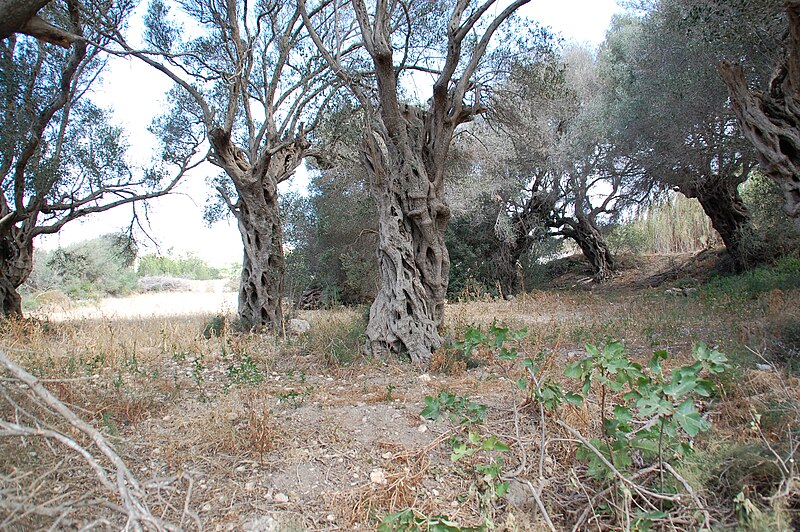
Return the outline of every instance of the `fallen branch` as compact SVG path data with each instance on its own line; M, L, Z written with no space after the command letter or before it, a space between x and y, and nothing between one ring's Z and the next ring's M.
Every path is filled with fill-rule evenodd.
M111 480L106 470L88 450L67 436L54 430L36 429L5 421L0 422L0 435L41 437L58 441L83 457L95 473L104 487L118 494L122 503L122 508L128 519L126 529L143 530L143 524L160 531L174 529L152 515L146 504L144 492L138 481L112 446L98 430L80 418L61 401L47 390L36 377L14 362L2 351L0 351L0 367L4 367L17 379L29 387L30 393L76 429L91 439L103 455L114 466L116 475L115 482Z

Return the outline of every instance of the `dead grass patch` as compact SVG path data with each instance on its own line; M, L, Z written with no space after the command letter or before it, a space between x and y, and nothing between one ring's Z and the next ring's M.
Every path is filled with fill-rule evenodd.
M140 473L153 510L186 528L241 528L276 521L287 529L344 530L373 528L386 514L413 507L425 515L445 514L465 525L481 523L486 511L474 472L455 468L449 458L455 426L419 420L424 397L444 390L488 406L486 424L474 430L499 436L511 449L503 454L505 474L514 482L514 494L491 503L497 530L539 530L544 522L526 481L536 488L558 528L569 528L608 486L588 479L585 465L575 457L575 437L556 424L560 420L588 437L601 434L601 400L592 394L581 408L565 406L545 417L547 437L542 445L540 411L514 383L526 374L519 365L498 361L490 350L475 350L471 363L451 348L469 325L486 328L493 322L528 328L529 335L520 346L521 357L537 358L542 377L550 377L574 392L579 384L562 377L565 364L585 356L585 343L603 344L608 337L623 340L634 359L643 363L655 349L667 349L672 357L666 369L687 363L693 342L703 341L738 355L742 365L718 395L703 402L703 415L714 422L714 432L694 441L707 462L730 464L736 453L722 453L719 442L743 448L763 440L750 426L754 413L760 415L762 436L777 449L797 427L800 381L780 370L754 371L746 346L770 357L769 338L789 339L791 320L800 319L796 291L774 292L749 302L745 308L716 308L699 296L668 295L658 288L631 293L578 290L530 293L509 301L458 302L448 305L444 330L452 344L436 353L425 380L409 364L362 359L363 309L305 312L312 329L308 336L284 340L220 329L219 334L202 335L210 316L118 320L46 321L20 320L0 323L0 347L38 376L52 392L116 443L120 453ZM0 495L70 510L60 523L81 527L93 519L107 519L110 528L119 527L118 517L94 503L102 496L85 465L39 442L0 437ZM736 526L730 492L740 482L753 484L752 498L763 510L769 506L758 498L781 483L771 465L724 471L726 496L713 499L714 485L697 473L698 496L715 503L715 526ZM10 518L31 528L48 528L60 515L23 514L16 510ZM591 528L610 529L617 525L610 516L586 522ZM14 410L7 401L2 419L13 419ZM796 494L784 498L788 513ZM604 414L611 415L610 399Z

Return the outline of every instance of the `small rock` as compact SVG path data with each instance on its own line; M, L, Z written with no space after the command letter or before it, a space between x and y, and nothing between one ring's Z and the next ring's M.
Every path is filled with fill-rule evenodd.
M506 495L506 501L510 507L520 510L529 511L534 507L535 500L531 494L529 486L516 480L512 480L509 485L509 489Z
M385 485L389 483L383 470L379 469L374 469L370 474L370 481L374 484L381 485Z
M336 518L334 514L330 514L326 516L326 520L329 522L333 522L337 519Z
M298 335L307 334L310 330L311 326L309 322L305 320L295 318L289 320L288 327L291 332Z
M280 492L274 495L274 502L278 504L284 504L289 502L289 496L284 493Z
M761 371L773 371L773 367L769 364L757 363L755 368Z
M424 423L417 428L417 431L421 433L425 433L428 429L428 428Z
M430 375L428 374L423 374L418 377L418 378L420 382L431 382L432 379Z
M393 453L389 451L387 451L381 455L383 459L389 460L390 459L393 457Z
M250 520L242 524L242 530L246 532L277 532L279 529L279 524L276 519L268 515L248 519Z

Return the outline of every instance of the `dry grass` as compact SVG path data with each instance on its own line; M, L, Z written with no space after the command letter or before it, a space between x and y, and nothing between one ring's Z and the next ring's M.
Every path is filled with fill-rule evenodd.
M49 390L110 438L145 485L152 511L184 528L307 530L373 529L384 515L410 507L425 516L446 515L463 524L479 525L490 514L499 530L539 530L547 527L529 491L536 487L557 529L568 528L579 519L591 496L604 488L585 479L585 466L575 458L574 437L556 424L557 418L586 435L598 434L601 416L597 402L547 415L548 436L542 449L540 413L512 383L524 375L519 365L498 361L488 349L474 354L475 369L446 349L437 353L431 375L422 376L410 365L363 359L358 352L364 325L362 309L303 313L313 326L310 335L283 340L228 331L206 339L202 333L212 315L68 321L11 321L0 324L0 348L42 380ZM669 350L676 364L687 361L693 341L717 344L742 364L707 414L716 424L708 442L786 444L788 434L796 434L799 381L780 372L754 370L746 347L758 350L790 335L787 323L798 318L797 292L772 293L735 310L717 308L697 297L668 296L658 289L635 292L572 290L528 294L515 300L449 304L444 333L457 341L467 326L498 322L530 330L521 348L530 357L542 352L542 375L561 378L565 363L582 356L584 343L603 343L605 338L622 338L635 358L643 360L656 348ZM111 509L94 503L101 495L91 474L79 461L30 438L0 438L0 490L15 501L25 499L38 513L11 512L0 504L0 522L21 528L47 528L58 518L56 510L74 507L61 524L79 526L96 519L113 529L121 524ZM419 417L424 395L436 395L443 389L489 406L486 424L475 430L498 436L512 447L503 457L513 485L508 497L487 502L475 472L450 460L450 438L466 430L446 422L423 422ZM3 419L14 418L15 387L4 380ZM730 501L713 516L722 527L735 522ZM761 433L746 430L754 411L762 413ZM785 516L797 502L796 486L783 499ZM611 528L610 521L596 520L592 526ZM704 451L714 455L717 443L709 443Z

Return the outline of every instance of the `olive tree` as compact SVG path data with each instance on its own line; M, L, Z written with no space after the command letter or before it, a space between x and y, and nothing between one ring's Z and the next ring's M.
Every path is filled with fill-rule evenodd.
M159 120L158 131L173 153L182 154L188 139L207 138L210 145L206 160L222 170L222 178L215 183L224 205L237 220L244 248L238 305L239 318L245 328L263 327L280 332L283 326L282 299L285 269L278 185L292 176L309 149L308 131L314 127L318 110L336 89L335 78L309 42L297 7L281 0L262 0L252 3L240 0L196 0L168 3L156 0L150 3L146 20L148 49L134 49L118 33L115 37L125 54L136 56L167 76L176 84L171 94L172 111ZM179 22L170 15L170 5L177 7L192 31L200 35L182 42Z
M600 96L604 88L597 72L597 65L592 52L579 47L572 46L559 50L553 50L527 62L518 64L509 79L497 89L488 127L473 131L481 142L475 142L477 163L472 166L481 173L481 188L493 190L502 205L495 227L499 242L494 259L499 281L504 292L512 294L519 290L519 261L536 243L548 238L559 237L573 240L589 262L598 280L606 279L615 268L614 259L605 241L601 225L617 216L621 209L636 199L630 182L640 171L629 158L621 156L608 140L600 111Z
M482 93L484 85L481 75L484 57L495 33L527 0L515 0L502 9L496 9L496 1L473 2L466 0L430 2L378 0L369 6L364 0L352 0L352 16L357 22L360 37L368 54L370 78L344 68L334 42L327 42L315 35L315 41L333 69L358 97L369 120L362 147L362 158L378 208L378 252L380 287L370 312L365 351L378 356L407 354L414 363L427 364L433 351L442 345L439 328L443 318L450 263L445 243L445 231L451 214L444 195L445 172L450 143L457 128L485 109ZM424 103L415 103L403 93L401 78L411 70L428 72L432 80L432 96ZM299 0L306 23L314 34L311 14L305 11L305 0ZM344 8L332 1L327 8L333 12ZM504 45L496 44L495 55ZM441 57L426 62L424 58Z
M753 145L764 173L781 187L786 201L786 209L796 226L800 229L800 0L784 0L784 9L789 36L785 55L779 63L767 87L761 90L751 90L748 73L740 64L729 61L722 61L719 70L729 90L733 109L746 138ZM759 57L743 57L747 70L752 70L754 63ZM715 3L714 8L724 13L729 6ZM774 13L774 9L764 8L761 13L767 17Z
M662 0L648 3L642 17L618 17L601 51L603 74L613 87L608 93L607 122L616 126L615 141L646 170L640 187L646 190L658 185L675 188L688 197L696 197L723 240L736 269L746 269L762 260L764 252L754 234L749 213L738 191L738 186L748 179L756 165L755 155L737 127L736 118L730 107L727 89L717 73L716 65L725 58L763 56L763 49L778 45L773 36L755 31L727 30L731 19L751 22L757 2L735 1L728 3L737 16L725 18L708 17L706 0ZM757 78L766 74L765 66L761 62L751 72Z
M92 103L87 95L106 63L101 48L106 44L96 25L87 24L80 3L70 1L65 4L52 2L50 16L59 19L71 33L80 36L69 49L62 49L28 37L15 34L0 40L0 176L3 192L0 196L0 311L4 316L21 315L21 299L16 289L30 276L33 265L33 247L36 236L56 233L69 222L93 213L161 196L171 191L185 171L190 168L192 154L197 145L190 145L183 157L172 160L178 171L170 178L162 164L148 169L135 169L125 159L126 143L121 130L109 124L107 113ZM103 12L98 5L95 14L102 14L109 25L120 27L128 13L130 5L107 2Z

